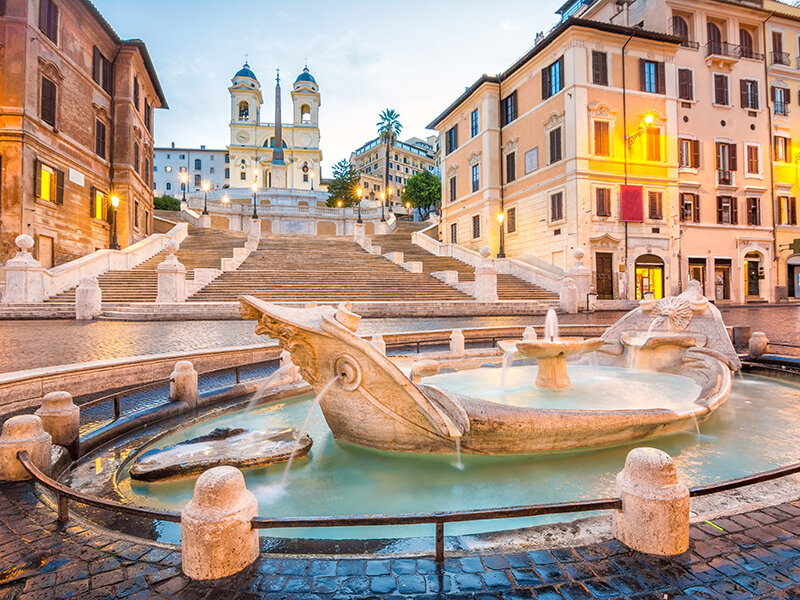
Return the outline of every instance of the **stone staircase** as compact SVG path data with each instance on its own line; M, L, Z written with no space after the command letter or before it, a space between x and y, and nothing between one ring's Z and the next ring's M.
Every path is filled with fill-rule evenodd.
M467 282L474 281L474 267L451 257L441 257L433 255L412 242L411 236L414 232L427 227L428 223L410 222L399 222L394 232L384 235L375 235L370 238L374 245L380 246L381 253L394 252L403 252L405 261L418 261L422 263L424 273L429 273L449 270L458 272L459 282ZM520 300L535 300L547 305L558 306L558 294L545 289L508 274L498 274L497 284L499 301Z
M222 258L231 257L234 248L243 247L246 240L246 233L212 229L203 229L190 226L188 237L182 242L176 254L179 260L187 269L186 280L192 280L194 276L193 269L198 268L220 268ZM118 271L108 271L97 278L102 291L102 303L154 302L157 295L157 267L169 254L164 250L130 270ZM72 303L74 315L75 287L49 298L45 303Z
M426 274L412 273L379 256L369 254L353 241L338 237L276 235L263 235L258 248L234 271L224 273L187 300L191 302L208 302L235 301L239 295L252 295L262 299L278 302L310 302L363 301L394 302L471 300L469 296Z

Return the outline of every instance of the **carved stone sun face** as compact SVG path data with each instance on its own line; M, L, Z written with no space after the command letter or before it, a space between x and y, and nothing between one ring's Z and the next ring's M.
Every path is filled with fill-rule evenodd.
M674 331L682 331L686 329L691 321L693 314L693 310L689 301L679 296L659 299L655 304L651 314L655 317L663 316L669 318L670 329Z

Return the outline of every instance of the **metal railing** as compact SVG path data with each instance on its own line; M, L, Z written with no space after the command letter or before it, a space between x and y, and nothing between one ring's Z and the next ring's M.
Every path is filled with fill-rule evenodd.
M734 58L740 58L739 46L727 42L715 41L710 41L706 44L707 52L707 56L717 55L718 56L724 56Z
M780 116L788 116L789 112L789 107L788 102L776 101L773 106L774 114Z
M771 51L770 54L770 65L790 65L790 58L789 54L785 52Z
M739 49L739 54L741 58L751 59L764 61L764 53L755 52L752 48L747 48L740 46Z

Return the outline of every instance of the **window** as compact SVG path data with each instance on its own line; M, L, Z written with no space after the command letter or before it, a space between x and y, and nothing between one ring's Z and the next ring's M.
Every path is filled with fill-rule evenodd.
M737 202L735 197L729 196L717 196L717 223L722 224L737 224Z
M681 221L690 222L700 222L700 216L699 195L692 193L681 193Z
M594 121L594 154L602 156L610 156L609 124L607 121Z
M791 101L791 97L790 90L787 88L772 86L771 92L775 115L786 116L789 114L789 105Z
M718 173L718 183L724 185L733 185L733 175L737 168L737 148L735 143L721 142L716 142L716 165Z
M661 130L657 127L648 127L645 134L646 142L646 156L648 161L661 161Z
M508 208L506 215L506 225L507 233L514 233L516 230L516 208Z
M550 218L551 222L561 221L564 218L563 213L563 192L557 192L550 195Z
M225 168L224 173L224 177L225 179L229 179L230 177L230 168Z
M454 151L458 146L457 125L454 125L453 127L446 131L446 153L448 154Z
M708 50L709 54L723 54L723 49L722 34L719 26L714 23L709 21L707 24L707 34Z
M480 216L475 214L472 218L472 233L473 239L480 238Z
M779 224L788 225L797 225L796 202L796 198L787 196L778 196L778 218Z
M739 42L740 56L747 58L755 58L753 37L750 31L740 27L739 34Z
M246 181L246 172L240 172L240 180L244 181L245 179Z
M138 142L134 142L133 149L133 160L134 170L138 172L140 165L140 148Z
M472 188L472 192L477 192L480 186L480 164L476 164L471 167Z
M64 172L46 165L35 159L34 162L34 193L36 198L52 202L56 204L63 204L64 182Z
M672 24L672 34L683 39L685 41L689 41L689 30L688 25L686 21L682 16L674 15L671 20Z
M549 137L549 164L556 163L562 159L561 138L561 128L557 127L549 132L548 139Z
M511 152L506 155L505 159L506 177L506 183L513 182L516 178L516 152Z
M699 140L695 140L680 138L679 141L679 166L682 168L699 168L700 151L699 148L700 143Z
M230 156L226 152L224 160L225 164L229 164L230 162ZM169 156L168 157L169 159Z
M563 56L549 66L542 70L542 100L552 97L562 89L564 84L563 77Z
M605 52L596 51L592 51L592 84L607 86L608 82L607 55Z
M135 199L134 204L134 227L137 228L139 227L139 201Z
M640 59L640 91L663 94L665 93L665 74L664 63L650 60Z
M760 210L760 198L756 197L746 197L747 215L747 225L759 226L761 225Z
M790 138L783 136L775 136L774 140L775 160L779 162L791 162L791 142Z
M144 103L144 121L146 129L150 132L152 132L152 109L147 98L145 98Z
M166 184L166 190L169 191L171 190L171 184L172 183L168 182Z
M789 65L789 54L783 51L783 46L782 33L777 31L772 31L772 41L771 64Z
M95 127L95 153L102 158L106 159L106 126L101 120L96 120Z
M58 21L58 7L50 0L40 0L39 23L40 30L54 43L58 43L57 27Z
M54 127L56 123L56 94L57 92L55 83L46 77L42 77L41 82L41 108L40 115L42 120Z
M194 186L199 189L202 183L200 174L195 174L194 179Z
M138 80L138 76L134 75L133 82L133 101L135 109L139 112L139 100L140 92Z
M648 191L648 215L651 220L662 220L663 216L662 206L663 202L663 194L659 191Z
M595 192L596 194L596 216L603 217L611 217L611 190L608 188L596 188Z
M680 68L678 70L678 96L680 100L692 101L694 100L693 79L693 73L692 69Z
M238 120L248 120L249 116L249 104L245 101L241 101L239 104L239 111Z
M93 187L90 187L90 217L100 220L107 220L108 216L107 203L105 194Z
M538 169L538 147L535 147L526 152L524 156L525 166L525 174L529 173Z
M512 122L517 118L517 94L515 90L513 93L501 100L501 125L504 126Z
M742 79L740 82L740 88L741 104L742 108L757 110L759 107L758 82L756 80Z
M479 130L479 121L478 108L472 111L470 119L471 127L471 136L473 137L477 135Z
M713 76L714 98L714 104L729 106L729 96L728 77L727 75L715 73Z
M93 79L96 83L100 84L103 89L110 94L112 91L112 73L111 62L103 56L98 47L93 47Z
M457 223L452 223L450 227L450 243L454 244L458 243L457 240Z
M165 171L168 172L172 172L172 166L168 165L165 167Z
M746 147L747 158L746 171L749 174L760 174L760 156L759 147L755 145L749 144Z
M194 162L194 169L197 170L201 170L202 166L202 164L201 159L195 159Z
M454 202L457 197L457 180L455 176L449 178L449 196L450 202Z
M180 154L179 157L180 160L184 160L185 158L185 154ZM181 167L181 171L185 170L184 169L184 167ZM243 161L242 161L243 163L245 162Z

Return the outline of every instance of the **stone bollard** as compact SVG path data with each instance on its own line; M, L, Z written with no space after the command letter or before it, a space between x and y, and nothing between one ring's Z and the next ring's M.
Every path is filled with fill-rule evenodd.
M458 356L462 356L465 355L465 339L461 329L454 329L451 334L450 339L450 352Z
M47 394L43 397L41 407L33 413L40 418L44 430L52 437L52 443L61 445L68 448L73 458L77 459L80 421L80 410L74 403L71 394L65 391L58 391Z
M759 357L764 354L769 352L769 342L767 336L762 332L753 332L749 339L748 350L749 357L754 359Z
M622 510L613 514L613 532L616 539L632 549L644 553L666 556L681 554L689 549L689 525L690 501L688 488L679 481L672 458L664 452L654 448L642 447L633 449L627 456L624 469L618 474L616 482L617 493L622 501Z
M491 251L488 246L483 246L480 250L482 261L475 269L474 274L475 278L473 295L476 300L480 302L498 302L497 281L497 268L493 259L490 258Z
M191 361L178 361L175 366L173 371L170 376L170 400L182 401L193 407L196 406L199 398L198 385L198 374Z
M21 415L9 418L4 424L0 436L0 481L20 481L32 478L17 457L19 451L25 450L34 465L48 476L51 470L51 455L52 439L49 433L45 432L42 426L42 420L36 415Z
M176 302L183 302L186 298L186 268L179 262L175 253L178 249L179 245L174 239L168 239L165 244L165 248L169 253L168 257L156 267L157 275L157 303L165 302L169 303Z
M382 353L380 354L386 355L386 344L381 334L376 334L371 338L371 343Z
M563 311L570 314L574 314L578 312L578 289L574 279L567 277L562 281L559 293L559 308Z
M439 363L434 360L422 360L413 362L410 376L411 380L416 383L420 383L423 377L427 377L435 375L439 372Z
M257 530L251 527L251 519L257 515L257 501L253 493L247 490L242 472L231 466L221 466L209 469L200 475L195 484L193 496L181 512L181 535L182 569L185 575L196 580L218 579L236 574L254 562L259 556L259 542Z
M353 231L354 235L354 239L357 243L362 242L365 238L365 224L356 222L354 225L354 229Z
M95 276L83 276L79 284L76 289L76 301L75 306L76 320L90 320L101 314L102 310L102 291Z
M261 233L261 224L260 219L250 219L247 239L244 247L253 251L257 250L260 241Z
M15 239L15 243L19 249L16 255L7 261L3 267L5 275L5 288L1 302L8 304L21 303L27 304L43 302L46 296L45 289L45 282L46 270L39 261L34 258L29 251L34 245L34 240L30 235L20 234Z

